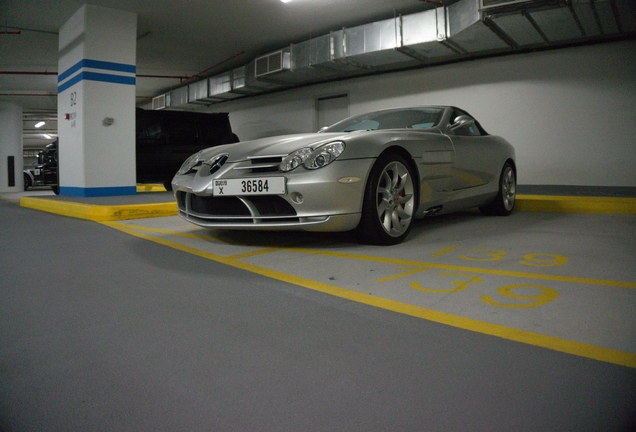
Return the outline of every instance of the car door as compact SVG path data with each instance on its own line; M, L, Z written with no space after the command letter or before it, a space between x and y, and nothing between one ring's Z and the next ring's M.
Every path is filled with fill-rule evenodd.
M492 180L492 160L494 153L494 148L490 145L491 140L487 134L476 121L475 124L459 128L449 132L449 136L453 142L455 151L454 155L453 172L451 184L452 190L459 190L477 187L486 184ZM456 118L463 115L470 116L465 112L455 108L450 119L450 124L453 124Z

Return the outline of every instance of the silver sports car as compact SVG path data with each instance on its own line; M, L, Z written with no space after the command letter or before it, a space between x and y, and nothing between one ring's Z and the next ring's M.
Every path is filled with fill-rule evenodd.
M488 134L472 116L457 107L426 106L384 110L348 118L318 132L266 138L208 148L188 157L172 181L180 216L196 225L218 229L237 229L331 231L354 231L363 242L381 245L397 244L406 238L416 218L475 207L489 215L509 215L513 210L516 186L515 150L505 139Z

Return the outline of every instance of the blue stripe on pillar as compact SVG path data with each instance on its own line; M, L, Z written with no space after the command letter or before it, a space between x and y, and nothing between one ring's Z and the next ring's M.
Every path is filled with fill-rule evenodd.
M60 195L65 196L90 197L120 196L129 195L136 195L136 186L108 187L96 187L88 188L76 187L60 186Z
M78 62L62 73L58 75L58 83L60 83L79 70L83 68L87 68L100 69L108 71L112 71L130 73L136 73L136 66L134 65L111 62L88 59L83 59Z
M130 85L136 85L136 77L107 74L92 72L82 72L80 73L59 86L58 87L58 93L62 92L68 88L81 81L86 80L104 82L119 84Z

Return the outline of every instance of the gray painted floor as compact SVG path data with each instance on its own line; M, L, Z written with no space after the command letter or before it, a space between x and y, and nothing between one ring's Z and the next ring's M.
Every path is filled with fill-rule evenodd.
M247 271L94 223L31 210L0 199L0 424L3 431L105 430L156 431L286 431L290 430L435 431L628 431L636 429L636 369L465 330L347 300ZM431 247L462 247L464 256L475 247L506 250L509 256L543 252L571 255L567 275L633 281L634 217L618 218L620 229L607 230L592 218L521 214L503 221L462 214L426 221L415 228L413 239L392 254L409 256L421 240ZM345 236L302 236L303 244L371 255L387 248L359 248ZM236 233L221 236L221 243L241 248L270 247L276 236ZM336 260L314 269L311 277L347 281L341 269L349 269L349 279L356 279L355 267ZM145 225L162 229L183 226L163 217ZM628 309L636 304L635 289L625 289L621 299ZM628 349L634 343L611 333L611 327L604 336L616 339L617 348ZM599 309L597 320L613 322L612 310ZM477 224L501 235L484 237ZM539 314L546 322L555 319L545 308ZM583 223L592 231L580 234L576 227ZM311 261L302 256L299 267L311 267ZM593 301L604 298L596 292L585 296ZM281 256L260 266L286 262ZM268 261L274 254L249 257ZM555 310L557 315L568 309L566 303ZM299 240L295 237L284 235L285 243ZM531 238L536 250L527 250Z

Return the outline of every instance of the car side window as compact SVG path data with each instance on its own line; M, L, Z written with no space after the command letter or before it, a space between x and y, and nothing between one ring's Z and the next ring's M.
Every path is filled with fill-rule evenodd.
M476 122L472 125L459 128L454 131L455 135L464 136L481 136L482 134ZM461 110L455 109L451 115L450 124L454 124L457 118L458 117L463 115L470 116L469 114Z

